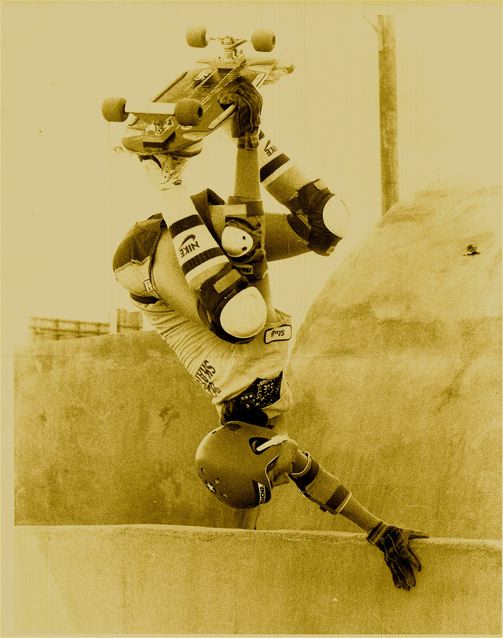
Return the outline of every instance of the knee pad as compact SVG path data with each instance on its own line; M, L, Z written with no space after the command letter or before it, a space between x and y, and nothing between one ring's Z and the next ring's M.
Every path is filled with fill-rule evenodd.
M346 236L349 230L350 218L349 212L344 202L337 196L337 195L333 195L326 203L323 209L323 221L330 232L339 237L342 238Z
M204 282L198 294L198 311L202 320L209 329L222 339L232 343L244 343L250 341L262 328L265 323L267 313L267 309L264 299L258 290L250 285L249 281L230 264L226 264L218 273Z
M257 288L250 286L237 294L230 299L221 310L220 315L220 323L225 332L240 339L247 339L255 337L262 329L265 324L267 316L267 307L264 299Z
M325 209L335 197L322 180L315 180L304 185L286 204L291 213L287 216L287 220L296 234L307 243L308 247L318 254L328 256L343 237L335 233L326 225L325 218L333 216L333 210L329 215L325 213ZM341 201L345 216L348 216L347 210ZM336 215L341 215L339 206Z
M225 216L225 226L222 232L221 244L223 249L234 266L250 281L257 281L263 278L267 268L264 246L264 212L261 200L244 202L236 197L229 197L229 207L236 204L244 210L237 213L230 213Z
M264 235L263 230L263 217L259 215L246 217L226 216L224 229L221 238L221 246L235 267L250 281L256 281L262 279L266 270L265 252L263 246Z

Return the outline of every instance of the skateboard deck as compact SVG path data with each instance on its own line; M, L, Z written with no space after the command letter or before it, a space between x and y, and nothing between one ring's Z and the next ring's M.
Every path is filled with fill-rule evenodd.
M221 94L239 77L247 78L258 89L262 86L274 82L293 71L293 65L284 63L274 57L263 57L247 58L239 48L246 40L226 36L218 39L224 47L224 57L202 59L197 61L201 66L183 72L150 101L140 104L130 103L123 98L108 98L104 101L102 109L104 117L109 121L125 121L132 113L134 117L127 126L134 135L123 138L122 143L125 148L141 155L149 155L157 153L172 154L183 154L184 150L213 132L225 123L235 110L233 105L223 109L218 101ZM252 36L252 44L260 51L268 51L274 46L275 38L271 32L259 31ZM206 30L199 29L196 33L195 45L193 31L187 33L187 41L192 46L204 46L201 36Z

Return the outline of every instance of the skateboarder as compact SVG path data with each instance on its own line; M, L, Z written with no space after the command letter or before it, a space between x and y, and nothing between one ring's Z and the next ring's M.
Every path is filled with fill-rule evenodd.
M310 180L259 130L262 98L247 80L237 80L220 99L222 107L235 103L237 109L231 120L231 135L237 142L234 191L227 203L209 189L190 198L182 182L182 171L189 158L202 150L197 140L182 156L160 155L140 157L159 194L161 212L135 225L121 242L114 256L113 267L117 280L128 290L132 300L171 348L194 379L211 396L221 423L203 438L196 453L196 469L205 486L224 503L234 508L253 508L270 500L273 487L293 481L305 496L331 515L341 514L366 532L368 541L382 551L396 587L408 590L416 584L414 572L422 567L408 542L428 535L389 525L363 507L340 480L304 451L287 433L285 416L293 402L284 372L292 330L290 317L272 305L267 263L311 250L328 256L347 231L349 216L344 203L320 180ZM263 212L260 185L289 210L287 216Z

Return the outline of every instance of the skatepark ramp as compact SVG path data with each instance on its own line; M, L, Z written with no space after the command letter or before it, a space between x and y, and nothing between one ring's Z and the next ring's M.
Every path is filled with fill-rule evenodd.
M261 508L254 531L246 514L226 508L202 488L192 466L198 440L215 424L214 408L155 333L144 333L35 344L18 351L15 358L15 583L12 606L19 631L91 633L492 633L500 632L501 414L500 189L457 190L435 189L419 192L394 207L365 242L333 273L309 312L297 337L288 370L296 404L290 416L290 434L344 481L360 501L388 521L430 532L431 539L416 542L425 567L413 592L396 591L381 557L345 519L322 513L291 485L279 487L272 502Z
M23 558L14 578L16 629L18 633L154 634L215 633L289 634L334 633L354 634L367 633L499 633L498 601L500 597L499 548L495 542L448 539L433 539L416 544L425 568L419 576L419 586L409 592L395 589L382 559L361 534L277 530L261 531L165 526L19 526L16 531L16 550Z
M241 514L220 504L204 490L193 468L194 453L201 438L216 424L216 412L206 396L180 365L176 358L156 334L149 332L130 335L119 335L73 340L40 342L18 352L15 361L15 451L16 487L15 508L16 524L122 524L155 523L241 527Z

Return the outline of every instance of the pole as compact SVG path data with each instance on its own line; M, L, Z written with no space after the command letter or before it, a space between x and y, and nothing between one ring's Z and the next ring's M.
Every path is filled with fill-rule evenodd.
M380 129L381 175L381 206L383 215L399 200L398 172L398 142L397 109L396 58L395 33L393 19L389 16L379 15L377 28L379 47L378 63L379 67L379 95Z

